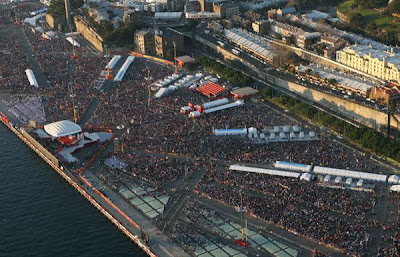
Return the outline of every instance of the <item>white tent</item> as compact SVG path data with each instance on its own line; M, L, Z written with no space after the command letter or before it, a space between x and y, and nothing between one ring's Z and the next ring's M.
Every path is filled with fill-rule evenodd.
M399 176L397 175L390 175L388 178L388 182L394 184L398 184L399 182Z
M156 98L160 98L164 96L168 93L169 93L169 89L167 88L160 88L156 94L155 95Z
M277 161L274 163L274 167L281 169L296 171L309 172L311 169L311 165L304 164L300 163L294 163L282 161Z
M397 192L399 192L400 194L400 185L394 185L390 187L390 191Z
M241 135L246 135L247 133L247 129L245 128L243 129L214 129L214 135L221 136Z
M39 86L39 85L33 72L31 69L29 69L25 70L25 71L29 81L30 85L35 87L38 88Z
M277 176L290 177L294 178L298 178L300 177L300 173L284 171L279 170L267 169L262 168L245 166L237 165L232 165L228 168L231 170L248 172L252 172L256 173L272 175Z
M106 70L108 67L109 69L113 69L114 67L121 58L121 55L115 55L109 62L106 66Z
M114 77L114 81L122 81L123 78L127 70L133 61L134 61L135 57L133 56L129 56L124 63L118 72L115 78Z
M312 175L309 173L303 173L302 175L301 173L300 180L307 181L311 181L311 179Z
M63 120L45 125L44 128L45 132L52 136L56 138L71 135L78 133L82 131L81 127L77 124L71 121L67 120Z
M313 170L314 173L327 175L328 174L334 176L338 176L349 177L353 178L369 180L381 182L386 182L387 176L385 175L371 173L363 172L348 170L332 168L325 167L319 166L315 166Z
M45 14L40 14L30 18L26 18L25 17L24 22L30 24L32 26L36 27L36 23L38 19L45 17L46 14L44 13Z
M342 181L342 177L338 176L339 177L336 177L334 181L336 184L340 184Z
M75 39L71 37L67 37L66 40L72 45L76 47L80 47L80 45Z
M229 103L229 100L227 98L223 98L221 99L220 99L209 102L202 104L203 109L207 109L211 108L225 104Z

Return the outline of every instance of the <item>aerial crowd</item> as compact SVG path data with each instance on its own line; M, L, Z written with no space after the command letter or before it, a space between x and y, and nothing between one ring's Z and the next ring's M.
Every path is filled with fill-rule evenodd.
M178 111L189 103L200 104L211 100L187 88L180 89L161 99L154 98L153 84L159 80L173 74L173 67L137 57L128 69L122 82L109 82L103 91L96 89L94 85L110 58L91 53L82 48L75 49L76 59L72 58L72 46L61 36L46 40L26 26L13 25L7 11L0 8L0 30L7 33L0 33L0 91L22 94L40 95L45 97L44 105L48 122L74 118L73 107L76 111L78 120L87 113L91 103L96 102L96 107L82 126L89 129L111 129L116 132L124 149L106 155L102 160L115 156L127 165L115 168L114 176L120 176L119 184L127 175L152 183L157 190L169 190L178 187L180 181L200 171L205 173L194 190L198 195L238 208L242 199L251 215L353 256L364 256L372 243L372 231L378 227L372 212L378 197L376 191L362 192L331 188L316 182L305 182L295 179L251 173L243 173L226 170L228 165L237 162L268 165L278 160L378 173L388 171L366 156L323 136L314 141L255 144L244 137L219 137L212 134L213 128L237 128L254 127L263 128L287 125L307 126L276 112L264 104L246 100L244 106L207 115L192 119ZM209 240L182 222L174 227L174 238L193 250L197 245L206 245ZM398 224L391 224L382 237L384 244L379 250L378 256L399 256L400 236ZM28 85L25 72L31 65L38 65L46 80L40 82L48 85L36 89ZM22 15L26 15L37 7L23 4L17 10ZM105 176L104 181L116 178ZM322 252L314 256L325 256ZM24 34L27 39L21 39Z

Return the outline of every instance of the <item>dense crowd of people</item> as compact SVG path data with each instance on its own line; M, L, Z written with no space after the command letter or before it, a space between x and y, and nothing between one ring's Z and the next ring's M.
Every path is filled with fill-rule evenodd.
M113 169L130 176L139 178L145 181L151 182L156 188L167 188L171 189L180 177L185 176L190 176L194 170L198 169L200 164L199 162L193 162L189 160L166 157L139 153L132 152L125 154L113 154L112 157L118 156L118 160L123 160L124 165L120 168ZM110 160L109 156L106 156L105 160Z
M197 230L185 224L181 223L176 223L173 229L172 234L172 238L176 241L181 245L182 245L184 249L191 252L192 253L197 249L195 248L200 247L205 246L213 242L203 234L202 231Z
M370 232L374 226L370 214L376 194L364 192L355 192L324 187L314 182L303 182L296 179L264 175L255 173L228 172L212 166L198 186L198 192L206 196L233 206L240 206L240 199L248 208L249 212L258 217L315 240L355 255L361 256L366 249L366 245L370 237Z
M391 212L390 213L389 223L382 228L383 232L381 240L382 242L378 250L377 257L385 257L389 256L394 257L400 257L400 235L399 231L400 227L400 193L396 192L389 192L389 201L392 201L396 203L397 209Z
M0 90L6 90L13 93L18 92L32 92L32 88L29 84L28 80L26 76L25 71L29 66L29 60L27 55L24 50L18 34L15 30L10 29L6 28L0 28Z
M222 111L192 119L178 111L189 103L200 104L211 101L187 88L180 89L161 99L154 98L151 86L156 82L172 74L172 67L137 57L128 69L122 82L116 83L101 91L94 88L94 83L109 60L100 55L91 54L80 48L76 48L77 59L71 60L72 46L61 36L46 40L38 33L27 27L22 28L40 68L48 83L46 88L33 89L29 84L24 71L31 66L30 59L19 35L7 16L8 12L0 9L0 89L20 93L39 93L45 96L45 108L48 122L73 118L73 108L77 108L78 116L82 116L93 99L98 99L98 105L86 126L96 128L109 128L115 130L119 127L125 151L115 155L127 165L120 169L111 167L112 173L104 173L101 179L118 187L129 182L131 177L150 182L158 191L169 190L179 182L183 174L190 175L209 159L228 162L271 163L279 160L378 173L386 171L368 158L324 137L314 141L256 144L244 137L219 137L212 135L212 128L238 128L253 127L262 128L286 125L298 125L294 121L270 110L267 106L247 100L243 107ZM303 182L293 179L249 173L230 172L212 164L195 190L203 195L232 206L239 206L241 197L251 214L312 239L356 256L362 256L370 242L370 233L374 226L370 213L376 197L375 193L355 192L324 187L314 182ZM196 246L206 244L208 239L183 223L176 223L172 237L193 252ZM379 249L379 256L399 256L400 236L398 232L384 235L383 241L388 243ZM34 4L19 4L16 9L20 14L28 16L30 11L40 9ZM179 156L167 157L159 153L175 154ZM321 253L314 256L325 256ZM200 160L195 162L191 158Z

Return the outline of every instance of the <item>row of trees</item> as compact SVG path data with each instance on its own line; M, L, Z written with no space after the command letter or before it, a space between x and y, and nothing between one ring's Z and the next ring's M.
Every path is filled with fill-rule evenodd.
M386 137L372 129L362 126L358 128L349 124L346 122L331 115L314 108L314 107L294 98L279 94L271 88L266 88L261 91L262 97L265 100L287 109L292 113L300 117L324 126L340 134L350 142L360 146L373 152L381 155L387 157L400 161L400 143L392 139Z
M215 61L215 60L203 56L198 59L199 63L208 71L218 75L222 78L229 81L238 86L250 86L254 83L254 79L240 72L235 70Z
M386 0L355 0L354 2L354 6L355 5L362 8L367 9L380 8L386 6L388 1Z
M111 45L116 45L120 46L133 45L134 43L134 34L136 30L142 28L142 24L138 23L123 23L119 29L114 29L113 25L108 21L104 20L98 23L90 21L91 24L102 37L105 43Z

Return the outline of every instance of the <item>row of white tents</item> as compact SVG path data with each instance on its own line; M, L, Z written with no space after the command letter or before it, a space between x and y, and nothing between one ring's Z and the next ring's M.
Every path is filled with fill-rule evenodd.
M195 83L201 79L203 75L201 73L197 73L199 74L193 75L189 74L183 77L183 75L181 74L175 74L170 76L159 82L154 84L153 87L159 88L156 94L155 95L156 98L160 98L180 88L187 87Z
M231 170L250 172L279 176L297 178L301 180L310 181L314 175L318 175L323 176L323 182L330 182L332 181L336 184L345 184L351 187L354 183L359 187L363 186L365 180L366 181L379 182L393 184L400 184L400 176L395 174L389 175L385 175L372 173L324 167L318 166L313 167L310 165L278 161L274 165L275 169L269 169L237 165L232 165L228 168ZM390 187L394 190L400 189L400 185Z
M136 58L133 56L128 56L126 60L118 72L115 78L114 79L115 82L121 82L127 70L134 60Z

